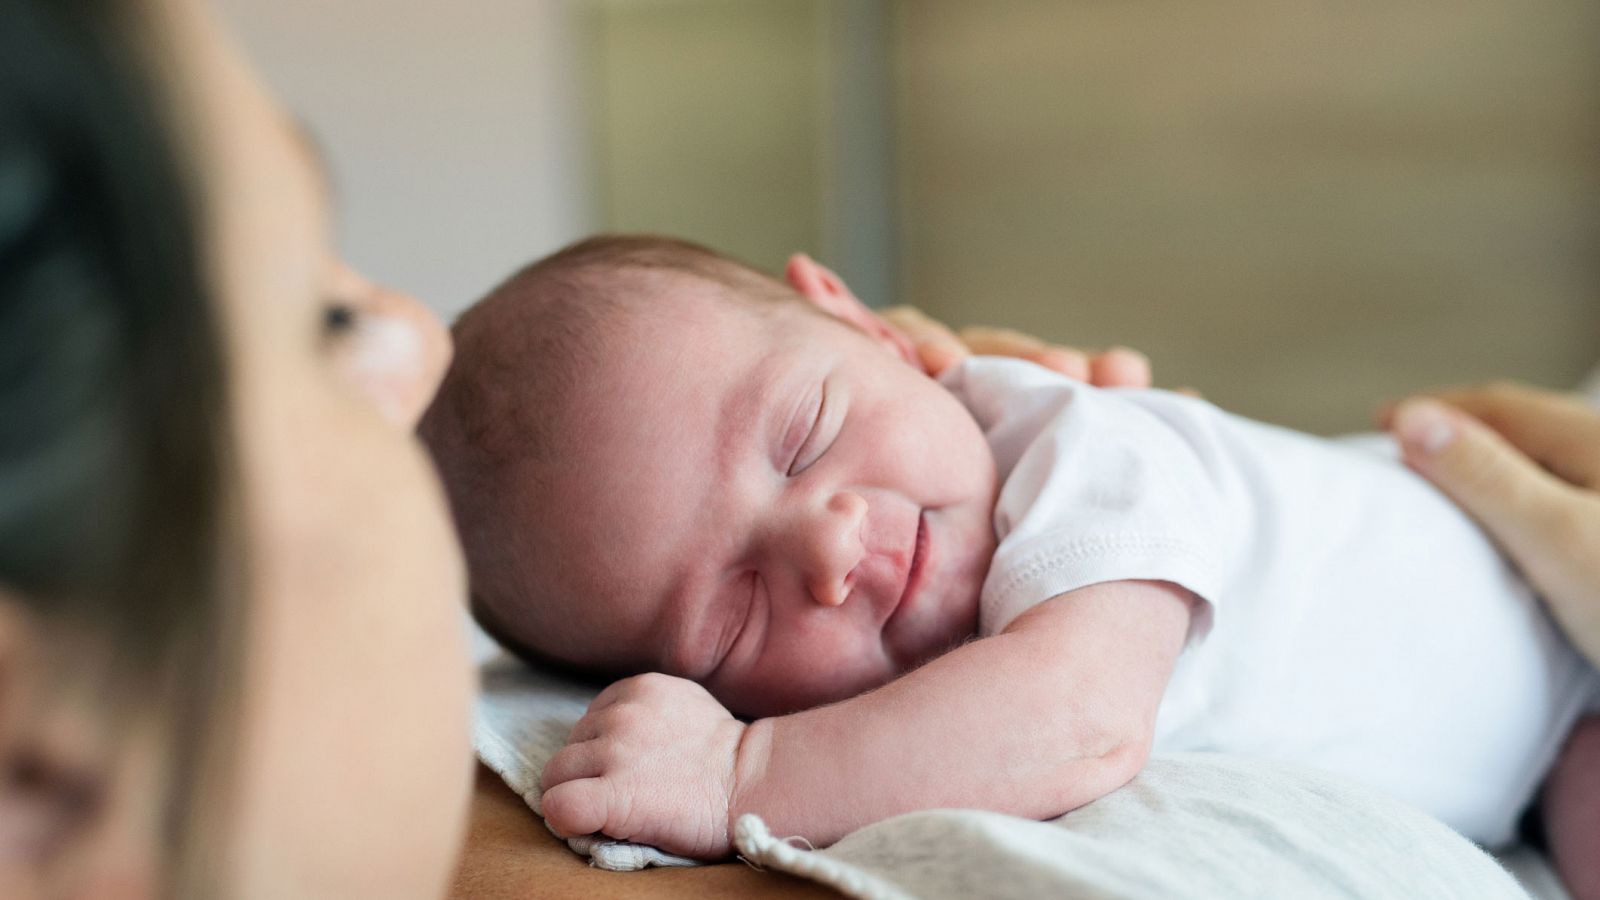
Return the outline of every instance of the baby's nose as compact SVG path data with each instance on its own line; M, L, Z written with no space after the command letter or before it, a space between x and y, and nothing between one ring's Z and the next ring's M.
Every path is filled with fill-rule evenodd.
M867 510L867 502L860 495L849 491L840 491L830 496L814 519L806 548L807 587L817 603L827 606L838 606L844 603L856 581L855 569L859 565L863 552L861 533Z
M811 589L812 596L820 605L833 607L842 606L855 585L855 576L853 572L842 579L826 578L815 583Z

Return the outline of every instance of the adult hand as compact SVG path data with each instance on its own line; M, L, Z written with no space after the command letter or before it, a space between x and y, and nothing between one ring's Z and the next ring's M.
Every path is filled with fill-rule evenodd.
M934 376L971 354L1006 356L1029 360L1072 378L1103 387L1149 387L1152 381L1149 360L1135 350L1118 347L1095 353L1048 343L1020 332L1002 328L968 327L957 333L910 306L898 306L881 311L880 317L907 337L915 348L923 367Z
M1479 521L1518 565L1541 595L1574 644L1595 664L1600 664L1600 412L1579 398L1515 384L1498 384L1479 388L1451 390L1409 399L1389 411L1387 424L1399 440L1408 464L1432 481Z

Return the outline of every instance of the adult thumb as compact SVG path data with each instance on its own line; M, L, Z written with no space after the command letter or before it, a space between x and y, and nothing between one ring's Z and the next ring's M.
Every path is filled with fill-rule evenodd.
M1550 531L1565 519L1559 513L1574 500L1571 487L1554 476L1477 419L1440 401L1415 397L1398 405L1389 424L1400 444L1406 463L1441 489L1491 533L1515 559L1548 552L1551 543L1564 543Z

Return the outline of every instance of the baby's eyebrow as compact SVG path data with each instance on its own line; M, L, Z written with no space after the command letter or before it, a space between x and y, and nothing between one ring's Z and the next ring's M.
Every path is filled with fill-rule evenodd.
M779 458L787 427L805 399L803 391L793 390L799 378L793 365L785 365L778 356L767 356L754 368L743 390L733 390L723 405L716 446L733 457L720 461L727 465L736 465L742 451L753 450L779 469L784 467Z

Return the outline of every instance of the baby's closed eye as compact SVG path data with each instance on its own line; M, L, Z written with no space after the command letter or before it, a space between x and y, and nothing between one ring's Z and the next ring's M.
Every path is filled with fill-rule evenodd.
M836 411L830 401L830 394L826 381L818 388L815 408L803 441L796 450L788 472L789 477L797 476L816 463L831 447L830 434L836 437L839 429L833 421Z

